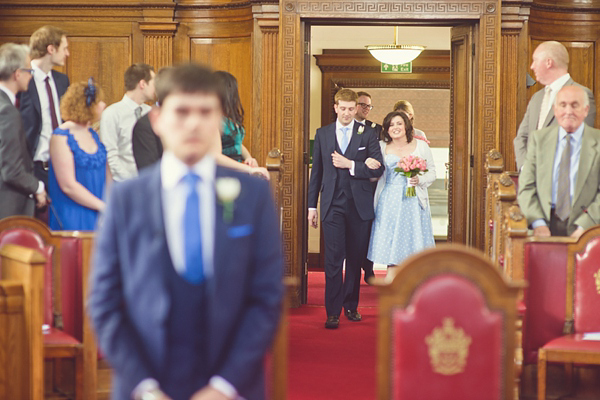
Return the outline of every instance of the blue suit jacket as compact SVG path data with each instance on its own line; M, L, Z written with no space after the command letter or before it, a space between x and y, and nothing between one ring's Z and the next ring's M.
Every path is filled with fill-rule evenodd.
M371 126L366 126L363 133L358 134L359 123L355 122L351 139L344 155L347 158L355 162L355 175L350 177L350 184L354 201L360 217L364 220L371 220L375 216L373 203L374 187L369 178L378 178L383 174L385 167L376 131ZM312 170L308 190L308 208L316 208L319 195L321 192L321 219L324 220L334 197L337 175L336 168L333 164L331 155L336 149L336 122L318 129L314 141ZM371 170L365 164L366 158L374 158L382 164L379 169Z
M166 240L162 208L160 162L141 172L139 177L114 185L107 207L103 224L98 232L88 309L96 329L100 347L114 369L113 399L129 399L134 388L143 379L157 376L155 372L164 363L166 348L166 329L171 301L164 277L164 264L173 267ZM268 183L259 179L217 166L217 177L233 176L241 181L241 192L235 203L233 220L229 223L223 221L223 207L217 202L216 212L214 276L207 281L208 357L204 362L211 376L219 375L235 386L241 396L249 399L264 399L263 358L270 345L280 316L283 293L283 263L278 220Z
M37 89L35 79L31 79L29 83L28 90L20 93L19 100L20 104L19 108L22 116L25 133L27 140L27 144L30 155L33 157L37 148L42 127L41 107ZM52 69L51 73L55 83L59 100L65 93L70 85L68 76ZM61 121L58 122L60 126Z

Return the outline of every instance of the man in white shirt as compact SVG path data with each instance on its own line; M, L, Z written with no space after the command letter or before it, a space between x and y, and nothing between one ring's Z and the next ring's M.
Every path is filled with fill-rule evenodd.
M116 400L179 400L261 400L265 398L264 358L277 328L283 295L283 261L278 218L268 183L264 180L218 165L210 153L223 119L223 101L214 74L206 68L195 65L183 65L160 73L157 80L158 105L149 115L153 129L162 141L165 151L160 162L147 167L135 178L114 185L108 203L103 224L98 233L89 303L89 311L95 326L100 347L114 370L112 398Z
M31 79L31 71L29 57L29 50L27 46L8 43L0 46L0 219L15 215L24 215L33 216L34 206L37 200L38 206L44 206L46 202L45 184L33 175L33 163L28 153L20 114L15 105L17 93L26 90Z
M131 65L125 72L124 77L126 92L121 101L113 104L106 108L101 116L100 133L101 139L107 150L107 159L114 181L122 181L137 176L137 168L133 154L132 143L133 128L138 120L150 111L151 107L144 103L155 100L154 78L155 74L152 66L141 63Z
M69 87L69 81L68 76L52 69L56 67L63 67L69 54L68 41L65 33L62 29L51 26L43 26L33 33L30 38L31 62L33 77L29 83L28 89L19 95L19 108L22 116L29 152L34 161L34 174L47 185L49 153L49 144L52 133L62 122L60 110L60 99Z
M594 127L596 112L594 97L591 90L575 82L568 73L569 61L569 55L564 45L555 41L548 41L540 44L533 53L531 67L539 83L544 84L545 88L537 92L532 96L523 119L519 127L517 135L514 140L515 154L517 167L520 171L526 160L528 138L531 132L551 126L557 126L558 123L552 111L552 105L557 94L562 87L570 85L579 86L585 90L589 99L590 111L585 120L590 127Z

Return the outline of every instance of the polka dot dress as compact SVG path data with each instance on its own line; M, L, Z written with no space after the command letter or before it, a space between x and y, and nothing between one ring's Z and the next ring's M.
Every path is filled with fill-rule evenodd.
M386 183L382 191L375 211L376 215L374 220L367 258L375 263L390 265L399 264L413 254L435 245L431 217L430 208L424 209L420 205L417 197L406 197L407 179L403 174L399 174L393 171L400 158L393 154L389 154L385 156L386 170Z

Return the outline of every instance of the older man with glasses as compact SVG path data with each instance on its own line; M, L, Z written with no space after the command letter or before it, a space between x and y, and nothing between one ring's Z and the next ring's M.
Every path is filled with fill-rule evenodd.
M46 203L45 184L33 175L33 162L28 152L22 119L16 105L16 97L18 93L26 90L32 77L32 71L30 67L29 49L27 46L8 43L0 46L0 219L15 215L24 215L33 216L35 203L42 208Z

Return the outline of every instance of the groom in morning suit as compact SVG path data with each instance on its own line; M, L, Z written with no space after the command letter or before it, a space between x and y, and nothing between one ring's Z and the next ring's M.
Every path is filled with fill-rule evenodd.
M263 363L276 329L281 310L283 265L278 219L268 184L264 180L218 166L209 151L223 120L222 101L213 71L196 65L186 65L168 69L158 75L156 84L159 106L149 113L154 131L161 137L165 150L161 161L142 170L138 177L114 185L109 198L104 221L98 234L88 309L96 329L100 347L114 369L113 399L208 400L234 399L261 400L265 398Z
M550 127L532 133L525 163L519 177L519 185L518 202L535 236L570 236L577 238L587 229L597 224L600 219L600 131L589 126L584 122L590 107L587 93L579 86L565 86L558 92L554 105L554 113L559 125Z
M342 89L336 93L334 106L337 116L336 122L318 129L314 141L313 162L308 192L308 219L311 226L318 228L317 199L321 193L321 216L325 245L325 273L326 277L325 298L327 317L325 328L336 329L339 325L339 318L342 308L349 321L361 321L361 316L357 310L359 298L361 267L366 257L372 220L374 219L373 188L370 178L379 178L385 170L376 131L369 126L363 126L355 121L358 98L357 94L349 89ZM378 164L376 169L369 168L366 163L367 159ZM346 272L344 280L342 268L346 259Z

